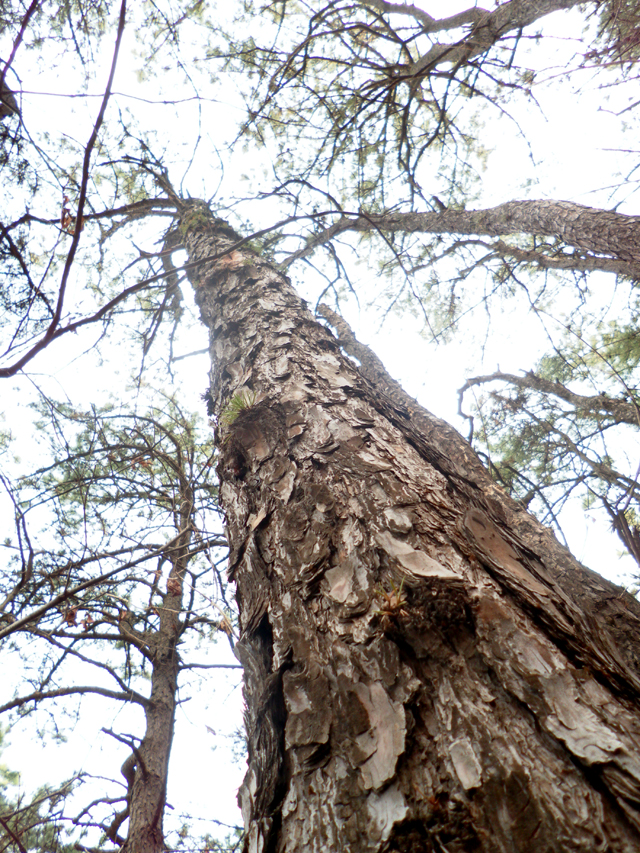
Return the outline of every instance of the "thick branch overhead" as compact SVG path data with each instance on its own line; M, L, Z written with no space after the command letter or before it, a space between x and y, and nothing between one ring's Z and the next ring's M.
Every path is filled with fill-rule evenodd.
M363 233L388 233L504 236L522 234L555 237L572 247L589 254L588 261L597 269L599 257L615 258L617 262L616 270L624 270L629 277L640 277L640 217L592 208L566 201L511 201L485 210L465 210L447 209L431 212L343 215L332 225L310 238L305 248L293 254L287 263L309 255L315 248L328 242L340 234L351 231ZM531 253L525 260L535 260ZM578 265L584 260L580 256Z

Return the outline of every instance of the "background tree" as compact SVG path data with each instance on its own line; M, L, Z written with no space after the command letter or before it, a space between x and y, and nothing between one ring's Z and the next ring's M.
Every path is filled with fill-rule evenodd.
M621 328L615 322L599 328L591 338L571 333L554 356L543 358L535 370L519 375L497 373L469 378L460 392L461 407L464 394L473 389L489 386L489 393L474 397L474 406L479 416L481 439L490 452L488 461L498 480L527 506L535 506L539 516L561 529L557 514L575 490L586 492L585 508L590 509L595 503L604 506L621 541L636 561L640 564L640 543L638 539L638 473L633 452L633 437L640 423L637 377L638 365L637 330L634 324ZM587 386L591 393L580 393L571 389L577 386ZM600 389L618 387L620 393L612 395Z
M56 791L44 789L39 790L31 800L27 800L21 793L16 796L13 789L19 782L20 774L0 764L0 826L2 830L1 847L3 851L12 849L45 851L53 848L68 853L72 849L62 841L62 825L60 804L69 793L68 785ZM4 737L0 731L0 748Z
M228 665L204 661L197 649L222 631L233 644L233 612L227 599L227 586L217 566L225 539L215 532L217 487L210 479L212 448L173 400L166 399L162 410L134 416L114 409L79 412L59 403L43 406L41 432L49 436L53 463L19 480L10 493L16 510L16 535L4 543L8 570L4 576L2 637L7 671L16 673L15 695L0 707L2 714L33 715L56 733L64 733L64 715L80 713L82 697L97 696L121 703L125 733L103 728L103 732L123 746L122 778L97 785L84 775L54 797L55 804L74 791L60 818L79 849L85 849L78 839L99 829L103 840L132 852L164 849L163 821L169 760L179 686L192 668L223 669ZM8 838L30 849L30 821L35 807L15 803L15 813L4 816ZM90 800L79 808L79 783L83 782ZM128 735L125 720L142 735ZM131 713L136 705L144 714Z

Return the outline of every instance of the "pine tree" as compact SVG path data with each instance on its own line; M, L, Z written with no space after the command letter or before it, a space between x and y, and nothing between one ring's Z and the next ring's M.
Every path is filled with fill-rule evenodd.
M640 842L638 720L634 707L640 688L640 648L633 634L640 619L639 603L578 564L540 525L494 486L463 440L416 407L405 406L392 385L353 366L332 334L312 318L282 272L250 250L228 225L210 215L204 203L184 203L180 227L203 320L211 332L213 406L218 415L219 479L230 550L229 573L236 581L243 639L238 650L244 665L250 766L240 795L247 830L246 850L424 850L549 851L635 850Z
M139 336L144 366L162 341L170 348L183 314L180 273L189 275L211 343L213 366L207 399L217 422L218 473L240 610L250 764L241 795L247 830L245 850L584 850L636 851L639 839L638 602L579 565L540 524L501 492L457 433L409 399L330 308L321 309L338 338L309 314L284 274L288 266L326 244L340 274L346 273L334 238L355 231L360 254L379 255L383 270L401 271L411 279L454 249L469 250L475 267L485 260L497 286L510 283L520 269L603 271L633 280L637 270L637 217L561 202L510 201L490 209L472 210L467 155L483 154L460 105L498 103L507 88L527 92L535 80L512 62L522 38L549 12L578 5L574 2L503 2L491 12L476 9L438 21L414 7L377 0L339 4L269 4L258 24L268 38L258 40L250 2L234 39L210 27L212 46L199 57L242 71L241 90L251 105L242 136L247 142L268 140L276 175L271 195L284 210L282 220L244 241L204 203L182 197L169 182L169 166L129 116L107 121L111 85L126 17L122 3L45 5L13 10L14 49L32 25L55 21L54 36L73 47L86 74L109 13L115 13L111 71L86 144L72 150L61 141L42 166L26 156L29 101L19 97L21 116L5 116L3 162L11 191L0 239L6 270L2 283L6 345L0 376L7 379L40 362L50 345L87 327ZM110 842L133 853L162 848L166 762L172 733L178 635L186 615L176 585L161 592L158 613L110 604L107 638L147 662L166 702L153 702L144 738L126 738L124 809L94 822ZM45 630L59 600L46 586L60 566L35 566L27 535L7 591L9 615L19 603L25 615L2 626L0 637ZM198 67L180 51L181 24L202 19L202 2L139 12L149 67L171 56L180 72ZM43 178L63 191L59 216L33 213ZM151 215L167 217L171 223L150 251L132 228ZM420 170L434 151L441 157L444 200L432 195ZM180 580L192 532L177 511L180 552L171 563ZM95 474L75 470L65 482L85 502ZM61 632L76 628L78 604L69 599ZM144 475L155 444L128 459ZM79 43L71 12L91 12ZM124 276L133 263L149 273L130 285ZM175 469L176 488L187 505L190 487ZM190 258L183 271L171 259L182 248ZM82 268L81 294L68 286ZM122 475L118 454L108 476ZM85 610L102 607L88 595Z

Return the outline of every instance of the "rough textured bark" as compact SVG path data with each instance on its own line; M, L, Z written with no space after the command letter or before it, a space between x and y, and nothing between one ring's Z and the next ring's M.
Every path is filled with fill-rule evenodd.
M425 76L435 68L447 62L459 67L488 52L490 48L509 33L515 34L555 11L564 10L577 6L582 0L511 0L490 11L478 7L474 7L443 20L425 24L424 31L431 32L452 29L471 24L471 32L454 45L435 45L409 69L409 74L413 77ZM368 5L377 6L376 0L364 0ZM391 4L387 3L385 11L390 11Z
M293 260L302 256L341 233L347 231L371 232L369 231L446 234L502 236L520 233L556 237L571 246L590 255L589 269L598 269L597 256L607 256L603 260L614 259L618 262L612 270L607 264L601 268L632 277L640 277L640 217L592 208L566 201L523 201L509 201L494 208L479 210L462 210L446 209L436 212L375 214L344 217L311 240L305 249L293 256ZM576 269L583 270L582 256L578 255ZM536 261L531 254L521 260Z
M231 575L236 579L243 637L239 647L244 666L250 767L239 795L247 828L246 851L528 851L638 851L640 844L639 606L634 599L577 563L548 533L495 486L457 433L410 401L366 352L359 370L329 331L313 319L283 274L238 244L238 236L193 201L184 208L182 228L198 304L211 333L212 395L219 416L220 494L227 517Z
M0 86L0 120L4 120L5 117L13 115L19 112L16 99L13 93L3 80Z

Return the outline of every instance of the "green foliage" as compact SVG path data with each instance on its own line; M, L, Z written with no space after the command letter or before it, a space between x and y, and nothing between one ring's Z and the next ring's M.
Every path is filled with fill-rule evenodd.
M255 405L257 395L255 392L243 391L233 396L220 417L221 422L226 426L232 425L237 419L241 413L251 408Z
M594 332L582 332L579 328L565 333L556 352L543 356L536 371L546 378L561 382L578 380L590 383L595 388L616 381L623 386L629 381L634 382L640 359L640 315L637 310L640 306L637 302L631 309L629 319L625 325L617 318L599 326Z
M600 4L599 17L599 43L597 47L587 53L585 59L591 62L595 61L602 64L617 64L628 74L640 57L640 13L636 0L606 0Z
M11 770L3 763L0 763L0 795L4 796L4 793L7 787L18 784L19 780L19 772ZM0 727L0 756L1 756L5 745L6 733L6 728Z
M162 406L134 416L114 403L82 410L49 399L36 405L43 453L47 443L51 461L11 484L5 476L4 484L16 511L16 534L4 543L5 567L0 592L5 608L0 631L10 631L24 615L35 612L40 614L0 641L6 660L12 660L14 699L5 694L0 711L18 721L31 717L44 736L62 742L77 724L83 697L103 697L106 716L116 701L124 710L150 691L154 661L151 645L156 637L180 644L181 671L188 672L190 661L203 643L209 651L218 638L233 644L237 618L227 599L226 583L219 568L224 552L217 510L217 483L212 479L213 449L211 437L196 416L184 413L174 399L165 397ZM78 778L71 801L66 797L71 789L41 790L25 809L18 801L6 801L11 823L26 839L34 826L35 841L67 853L61 827L66 827L74 844L85 833L106 832L114 815L110 802L120 789L119 779L102 780L97 794L89 778ZM174 613L177 601L178 634L162 634L168 597Z
M236 853L242 849L244 838L244 834L241 829L237 829L232 832L227 834L223 839L218 839L214 838L210 835L206 835L201 841L202 847L202 853Z
M17 850L16 839L28 853L49 853L54 850L58 853L72 853L74 846L66 841L67 834L62 819L62 812L66 799L72 792L75 779L56 789L45 786L36 791L29 799L23 793L13 790L19 785L20 773L7 768L5 764L0 764L0 850ZM1 755L7 730L0 728L0 753Z
M559 512L570 498L579 499L586 510L604 507L613 519L622 513L631 528L636 527L640 505L640 483L635 459L640 418L640 336L635 311L630 324L624 327L617 319L601 325L590 332L568 327L561 343L553 353L543 356L535 369L518 380L498 376L486 378L481 384L500 382L497 390L490 390L476 400L475 409L481 425L476 437L490 459L491 469L500 483L544 520L560 529ZM631 543L622 536L623 545L634 553Z

